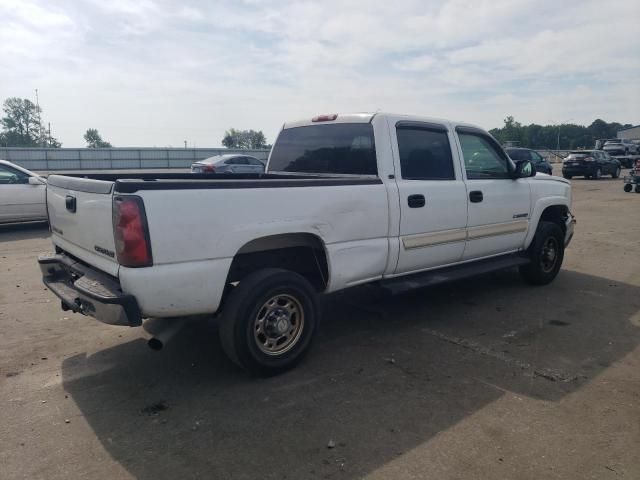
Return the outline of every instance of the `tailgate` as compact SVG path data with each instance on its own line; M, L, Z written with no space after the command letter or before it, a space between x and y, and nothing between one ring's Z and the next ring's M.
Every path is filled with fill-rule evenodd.
M47 180L47 205L53 243L65 251L94 267L116 277L119 266L115 257L115 244L112 221L112 198L113 182L56 175L50 175Z

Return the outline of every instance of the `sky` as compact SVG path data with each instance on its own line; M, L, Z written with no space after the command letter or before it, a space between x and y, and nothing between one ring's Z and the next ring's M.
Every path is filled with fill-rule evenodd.
M262 130L271 143L285 121L328 113L385 111L447 118L475 123L487 129L501 126L508 114L524 124L589 123L595 119L640 124L640 0L535 0L310 1L208 0L0 0L0 101L13 96L34 99L37 88L45 122L51 122L52 134L68 147L84 146L83 133L93 127L115 146L137 146L218 147L227 128Z

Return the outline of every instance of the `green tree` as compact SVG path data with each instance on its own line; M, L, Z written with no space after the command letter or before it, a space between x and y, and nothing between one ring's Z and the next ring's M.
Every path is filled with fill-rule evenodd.
M11 147L32 147L43 146L57 148L61 146L59 141L49 135L40 122L42 109L28 99L23 99L15 97L5 99L2 107L4 115L0 120L3 130L0 134L0 145Z
M89 128L85 133L83 137L87 144L87 148L110 148L113 146L108 142L103 140L97 129Z
M263 149L268 147L265 136L262 131L248 130L238 130L231 128L225 132L225 134L222 140L222 145L227 148L250 149Z
M511 115L504 120L504 126L500 128L495 128L489 131L499 142L504 143L508 141L517 141L523 147L556 149L559 143L560 149L593 148L597 139L615 138L619 130L628 126L615 122L609 123L601 119L594 120L588 127L575 124L549 125L539 125L535 124L523 125L516 121Z

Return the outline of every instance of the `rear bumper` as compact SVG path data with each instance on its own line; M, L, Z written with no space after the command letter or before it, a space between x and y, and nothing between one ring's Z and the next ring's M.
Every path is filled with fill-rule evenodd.
M563 175L581 176L586 175L595 175L598 165L596 164L586 166L563 166L562 171Z
M118 280L75 260L64 254L40 255L38 261L43 277L43 282L61 301L64 309L69 309L82 314L93 317L104 323L118 325L138 326L142 324L142 319L139 307L135 298L122 292Z
M576 221L575 217L569 212L568 217L565 221L565 237L564 244L565 242L565 247L568 246L574 234L574 232Z

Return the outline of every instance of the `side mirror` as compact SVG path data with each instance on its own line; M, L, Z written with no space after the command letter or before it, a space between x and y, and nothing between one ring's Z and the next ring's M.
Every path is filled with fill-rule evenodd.
M46 182L42 179L40 177L30 176L28 179L28 184L31 185L37 186L38 185L44 185Z
M536 175L536 171L535 167L531 161L524 160L522 161L516 161L516 169L514 175L514 179L521 178L525 178L532 177Z

